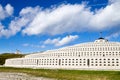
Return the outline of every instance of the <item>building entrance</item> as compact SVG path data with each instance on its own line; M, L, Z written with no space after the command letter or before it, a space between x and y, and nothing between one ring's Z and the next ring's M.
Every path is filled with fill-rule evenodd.
M91 60L87 59L87 64L88 68L90 65L90 61Z

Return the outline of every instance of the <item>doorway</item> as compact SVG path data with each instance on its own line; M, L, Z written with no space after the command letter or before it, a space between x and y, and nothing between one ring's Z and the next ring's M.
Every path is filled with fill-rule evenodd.
M90 65L90 61L91 60L87 59L87 64L88 68Z

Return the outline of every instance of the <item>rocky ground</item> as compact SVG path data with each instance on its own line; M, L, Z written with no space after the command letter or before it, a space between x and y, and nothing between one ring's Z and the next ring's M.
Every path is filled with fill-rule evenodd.
M0 72L0 80L54 80L52 79L40 77L35 77L22 73L18 73L4 72Z

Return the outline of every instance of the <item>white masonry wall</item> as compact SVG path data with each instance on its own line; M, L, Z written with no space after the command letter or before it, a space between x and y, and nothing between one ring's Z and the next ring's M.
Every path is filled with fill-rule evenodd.
M39 53L33 54L28 55L23 58L7 59L5 63L5 66L18 67L36 68L40 68L59 69L88 69L103 70L120 70L120 43L118 42L108 42L108 40L102 39L97 39L99 40L95 40L95 42L91 42L79 44L71 46L58 49L54 50L51 50Z

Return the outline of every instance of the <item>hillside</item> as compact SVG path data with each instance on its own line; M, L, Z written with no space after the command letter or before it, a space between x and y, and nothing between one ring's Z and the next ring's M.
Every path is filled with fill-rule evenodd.
M4 54L0 54L0 65L3 65L4 64L6 59L13 58L20 58L26 56L24 54L20 54L8 53L2 53Z

